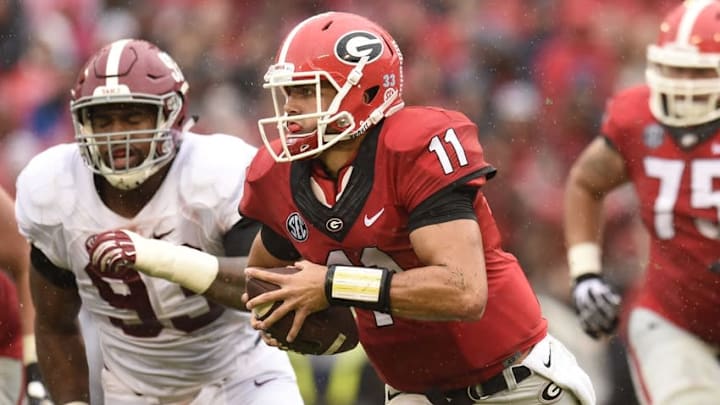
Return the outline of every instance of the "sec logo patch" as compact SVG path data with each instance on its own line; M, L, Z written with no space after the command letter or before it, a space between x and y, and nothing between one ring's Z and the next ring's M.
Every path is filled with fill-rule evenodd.
M558 402L562 397L564 392L562 388L551 382L544 387L539 396L539 402L543 404L550 404Z
M293 212L286 220L286 228L291 237L296 240L300 242L307 240L308 236L308 229L302 217L297 212Z

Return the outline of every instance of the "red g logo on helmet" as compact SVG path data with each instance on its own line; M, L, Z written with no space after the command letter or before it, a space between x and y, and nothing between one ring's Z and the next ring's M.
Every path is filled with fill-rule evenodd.
M344 63L351 64L357 64L363 57L367 57L369 63L378 59L383 54L383 41L378 37L370 32L360 31L356 31L347 34L340 38L335 46L335 54L338 59Z

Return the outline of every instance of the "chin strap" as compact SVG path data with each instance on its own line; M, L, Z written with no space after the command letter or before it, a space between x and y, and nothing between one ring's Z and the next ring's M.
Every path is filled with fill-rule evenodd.
M390 109L390 107L395 101L399 96L399 91L393 89L389 97L377 108L371 113L368 119L370 126L374 125L384 118L393 114L399 110L404 107L404 102L402 102Z
M198 116L194 115L187 119L187 120L183 125L181 129L181 133L184 134L190 130L197 122L199 118Z
M360 128L345 139L350 140L354 139L364 134L369 129L378 123L383 119L395 113L404 107L404 102L401 102L394 106L390 107L399 97L399 91L393 91L382 104L371 113L367 120L361 122Z
M370 128L378 123L384 118L393 114L404 107L404 102L401 102L391 108L390 106L399 98L400 94L399 90L391 89L393 91L387 95L383 103L374 110L372 112L365 121L361 121L358 129L342 140L352 140L363 134ZM362 77L364 68L368 61L368 57L364 55L348 75L346 82L339 91L328 108L328 111L337 112L342 101L353 86L357 85Z

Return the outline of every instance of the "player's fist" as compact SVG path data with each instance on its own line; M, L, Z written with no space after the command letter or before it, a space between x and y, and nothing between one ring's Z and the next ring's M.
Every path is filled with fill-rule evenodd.
M52 405L53 403L49 399L48 393L42 380L38 363L34 362L28 364L25 369L26 381L26 399L28 405Z
M111 230L90 237L86 242L86 248L89 254L91 265L102 273L121 273L129 268L132 269L136 261L136 250L135 245L128 231L120 230Z
M572 293L573 295L574 305L580 321L582 329L590 336L596 339L602 336L612 334L616 327L618 322L618 315L621 298L605 280L599 274L585 274L575 279Z

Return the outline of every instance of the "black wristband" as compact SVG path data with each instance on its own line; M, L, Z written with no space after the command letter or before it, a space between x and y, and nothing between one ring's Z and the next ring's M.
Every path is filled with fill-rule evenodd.
M590 279L595 279L600 278L598 279L603 279L602 275L597 273L589 272L591 273L586 273L581 275L577 277L573 280L573 286L577 286L580 282Z
M375 267L364 267L340 265L330 265L327 270L324 289L326 297L330 305L350 306L382 312L387 313L391 313L390 302L390 290L393 273L390 269ZM377 293L374 297L370 293L365 297L349 298L347 294L339 293L334 293L334 285L336 288L336 272L339 267L345 270L350 269L365 273L369 271L377 272L381 273L376 285Z
M40 381L41 379L41 374L40 370L39 365L36 361L31 363L27 364L25 368L26 378L27 382L34 381Z

